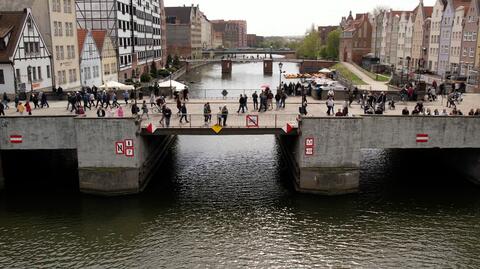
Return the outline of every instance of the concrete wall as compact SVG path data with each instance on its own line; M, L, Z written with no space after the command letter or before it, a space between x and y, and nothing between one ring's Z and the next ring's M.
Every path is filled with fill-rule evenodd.
M379 116L363 117L361 128L362 136L362 143L361 148L399 149L414 148L480 148L480 140L477 135L480 129L480 117L425 117ZM429 134L429 143L417 143L416 138L417 134Z
M25 117L6 117L0 118L0 149L5 150L38 150L73 149L77 149L76 134L74 123L74 117L70 116L50 117L45 117L27 116ZM22 135L22 144L12 144L10 141L10 135Z
M3 172L3 167L2 158L0 154L0 191L4 188L5 182L5 180Z

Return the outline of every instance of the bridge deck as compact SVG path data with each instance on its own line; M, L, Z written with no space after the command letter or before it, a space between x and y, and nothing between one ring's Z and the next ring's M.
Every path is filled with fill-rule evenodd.
M159 123L161 116L156 112L150 110L149 118L144 117L142 124L143 129L151 123L159 128L156 134L168 134L172 133L187 134L213 134L211 127L216 123L216 116L220 106L228 105L229 115L227 121L227 127L222 130L222 134L278 134L284 132L280 129L288 123L295 122L301 99L300 97L289 97L287 100L286 108L281 110L273 110L261 113L253 111L238 114L238 101L231 99L226 100L216 99L192 99L187 102L188 115L189 123L179 123L180 117L176 114L177 110L173 100L168 100L168 105L174 114L171 119L171 129L163 128ZM66 109L67 101L50 101L50 108L40 109L33 109L33 116L54 116L75 115ZM318 101L308 98L309 104L307 108L309 117L326 117L326 110L325 101ZM470 109L475 109L480 108L480 95L471 94L467 94L461 104L457 106L466 115ZM390 116L401 115L401 110L405 107L412 111L416 103L414 102L397 103L397 110L387 110L384 116ZM212 122L205 126L203 114L203 104L210 101L212 112ZM437 102L425 103L425 107L432 110L437 109L441 111L445 108L446 101L439 98ZM258 127L250 128L246 127L246 115L258 115ZM350 110L350 115L362 115L363 112L359 105L355 102ZM5 111L6 116L21 116L15 109L11 108ZM126 106L122 103L125 117L131 117L130 105ZM97 117L95 108L86 111L86 117ZM335 112L342 107L343 100L336 100ZM252 110L253 106L249 98L248 108ZM26 112L22 115L26 117ZM446 110L450 112L451 108ZM12 102L9 106L13 106Z

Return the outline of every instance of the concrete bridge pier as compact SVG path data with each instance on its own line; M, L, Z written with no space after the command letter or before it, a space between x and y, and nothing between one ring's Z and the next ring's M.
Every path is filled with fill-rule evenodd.
M289 164L290 170L294 172L296 191L304 193L308 193L324 195L338 195L354 193L358 192L359 184L361 151L360 153L361 141L361 132L355 131L361 129L361 119L347 118L340 120L337 118L310 118L303 119L300 125L301 134L297 137L281 137L280 142L287 161Z
M221 66L222 64L222 74L231 74L232 72L232 61L228 59L222 59Z
M5 183L5 179L3 173L2 158L0 153L0 192L4 187Z
M452 149L443 152L443 163L444 167L450 167L454 169L458 174L467 178L467 179L475 184L480 186L480 149Z
M272 75L273 73L273 59L264 59L263 64L263 71L265 75Z
M77 134L79 185L80 191L84 193L107 196L134 194L141 193L154 174L160 163L167 154L169 146L174 140L174 136L140 137L140 126L134 119L113 119L109 120L87 119L76 119L75 127ZM91 125L95 127L102 135L92 138Z

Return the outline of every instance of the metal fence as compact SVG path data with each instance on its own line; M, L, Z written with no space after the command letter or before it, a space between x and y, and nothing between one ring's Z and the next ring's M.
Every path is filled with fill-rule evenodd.
M227 115L226 120L226 127L233 128L282 128L289 124L296 124L298 115L296 114L241 114L232 113ZM184 117L180 123L181 115L175 114L170 118L170 128L210 128L219 123L223 126L225 119L218 114L211 114L211 117L205 123L206 116L202 114L190 114L186 115L186 121ZM159 128L166 128L166 126L160 124L161 116L155 115L150 117L150 119L144 122L144 127L151 123L152 123ZM164 125L165 121L163 121Z

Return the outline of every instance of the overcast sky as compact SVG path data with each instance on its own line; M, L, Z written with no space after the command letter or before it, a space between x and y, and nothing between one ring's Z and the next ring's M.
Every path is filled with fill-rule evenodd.
M338 25L342 16L347 16L350 9L354 13L362 13L370 11L377 6L382 5L398 10L413 10L418 4L419 0L392 0L388 1L384 0L292 0L288 1L282 0L165 0L165 6L178 6L195 4L199 4L201 10L206 14L209 19L243 19L247 20L248 26L248 33L267 36L276 35L302 35L313 23L316 25ZM436 0L424 0L425 5L433 5Z

